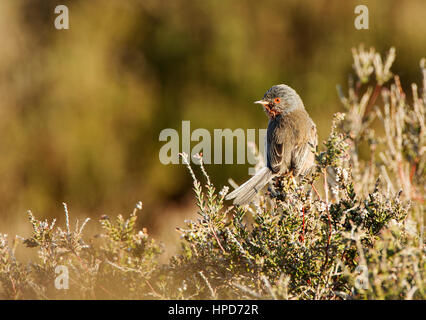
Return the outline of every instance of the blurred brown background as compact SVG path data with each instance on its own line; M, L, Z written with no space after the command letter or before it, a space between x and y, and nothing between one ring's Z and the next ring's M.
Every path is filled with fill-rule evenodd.
M138 200L145 203L141 221L159 240L176 241L175 226L182 225L184 218L194 214L191 179L183 165L162 165L157 154L163 143L158 140L161 129L173 128L181 132L181 120L190 120L192 129L205 128L211 131L215 128L265 128L267 120L262 110L252 105L272 84L287 83L300 93L309 112L319 128L320 141L328 134L332 114L340 109L335 86L341 83L345 89L352 62L351 47L364 43L366 47L375 46L378 51L384 53L392 46L396 46L397 58L393 70L400 75L404 86L420 81L419 61L426 53L426 0L342 1L319 0L311 1L289 0L246 1L189 0L72 0L2 0L0 7L0 232L28 236L30 231L25 212L30 208L38 218L57 218L63 223L62 201L67 202L72 216L99 218L101 214L128 214ZM239 182L246 178L248 165L207 165L213 181L220 189L230 176ZM59 31L54 28L54 9L59 3L69 6L70 29ZM354 7L365 3L369 9L370 30L355 30L354 25Z

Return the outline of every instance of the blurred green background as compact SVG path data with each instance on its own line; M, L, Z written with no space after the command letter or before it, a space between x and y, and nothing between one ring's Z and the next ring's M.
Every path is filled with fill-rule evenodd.
M174 0L71 0L1 0L0 9L0 233L29 233L25 212L30 209L39 217L64 219L61 202L67 202L73 217L128 214L139 199L145 203L141 221L153 234L164 240L172 233L176 223L182 223L184 217L194 213L190 177L183 165L162 165L157 154L164 143L159 141L159 132L165 128L173 128L181 132L181 120L190 120L192 129L205 128L212 132L214 128L266 128L267 120L263 111L252 104L271 86L280 83L287 83L299 92L311 116L319 127L320 142L329 132L332 114L340 109L335 86L341 83L345 89L352 62L351 47L364 43L366 47L375 46L378 51L384 53L392 46L396 46L397 56L393 71L399 74L405 87L420 80L419 61L426 53L426 0L391 1L269 0L264 1ZM231 177L240 182L246 179L248 165L207 165L213 181L220 188ZM61 3L69 7L70 30L54 29L54 8ZM356 30L354 26L354 7L365 3L369 9L369 30Z

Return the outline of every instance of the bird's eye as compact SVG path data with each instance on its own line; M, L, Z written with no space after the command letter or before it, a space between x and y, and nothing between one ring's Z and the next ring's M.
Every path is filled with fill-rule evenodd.
M281 99L279 98L275 98L274 101L276 103L280 103L281 101Z

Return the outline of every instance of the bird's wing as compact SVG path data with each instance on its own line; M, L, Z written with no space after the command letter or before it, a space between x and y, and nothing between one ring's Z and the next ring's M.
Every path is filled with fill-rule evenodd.
M267 165L270 170L274 173L278 173L281 169L283 161L283 140L279 133L280 130L278 121L271 121L268 126L267 135Z
M295 175L303 175L307 173L314 163L316 150L318 141L316 127L314 123L310 120L310 125L307 129L307 133L306 137L301 144L294 147L292 158L292 166Z

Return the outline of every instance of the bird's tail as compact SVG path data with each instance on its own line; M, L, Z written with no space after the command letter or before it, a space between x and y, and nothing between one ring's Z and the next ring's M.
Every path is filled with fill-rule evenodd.
M236 205L243 205L247 203L269 182L273 175L271 171L268 167L264 167L259 171L250 179L236 189L226 196L226 200L234 199L233 203Z

